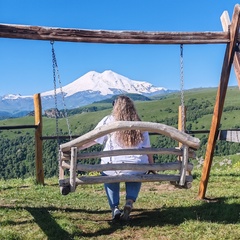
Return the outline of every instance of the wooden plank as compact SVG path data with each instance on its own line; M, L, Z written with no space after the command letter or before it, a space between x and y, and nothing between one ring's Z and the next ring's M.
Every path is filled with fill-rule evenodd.
M233 61L235 73L237 79L239 90L240 88L240 52L235 52L234 61Z
M177 170L181 171L181 162L177 161L179 162L164 163L160 164L161 163L149 164L132 164L128 163L114 164L93 164L95 165L87 164L77 164L77 170L80 171L88 172L95 171L100 172L104 171L121 170L129 170L142 171L146 172L150 170L158 171ZM187 169L187 170L191 171L193 168L193 164L189 163L186 165Z
M61 157L61 152L60 149L58 154L59 168L59 179L63 179L64 177L64 168L63 164L64 162ZM69 164L69 168L70 170L70 166Z
M230 74L231 68L233 62L239 29L240 21L240 5L238 4L234 7L234 11L232 19L232 23L230 27L230 43L227 45L224 58L221 75L220 79L220 83L218 89L211 126L206 151L204 164L203 166L201 180L200 180L198 196L201 199L205 198L206 191L209 177L211 168L214 151L215 146L218 135L218 130L220 126L220 122L223 110L224 103Z
M132 170L139 170L143 171L154 170L158 171L175 170L181 170L181 162L179 161L177 162L164 163L144 164L131 164L127 163L115 164L82 164L78 163L77 166L77 170L87 172L96 171L100 172L104 171L117 170L127 170L125 169ZM70 169L70 163L65 162L67 161L61 161L61 166L66 169ZM194 168L192 163L188 163L187 166L187 170L190 171ZM65 177L63 176L62 175L61 179Z
M42 142L41 138L42 134L42 114L41 99L40 94L35 94L33 98L34 98L34 102L35 120L35 125L37 125L37 127L35 131L35 159L36 177L36 182L42 184L44 184L44 177L43 162L43 158L42 154L43 150Z
M162 134L171 138L186 145L195 149L198 149L200 146L200 140L176 129L176 128L159 123L148 122L136 121L115 121L117 122L110 123L103 126L99 128L97 128L83 135L78 138L64 144L60 145L60 149L64 152L68 152L72 146L80 147L87 143L91 142L98 138L102 136L104 136L112 132L120 130L133 129L138 129L142 131L154 132Z
M187 146L183 146L183 155L181 165L180 177L179 184L180 186L184 186L186 178L186 174L188 170L188 148Z
M233 130L221 130L219 133L218 140L222 140L230 142L234 142L239 143L240 141L240 131L238 130L239 131Z
M220 18L223 30L225 32L229 33L231 23L229 15L227 11L224 11L221 16Z
M88 152L78 153L77 157L81 160L92 158L108 157L113 156L129 155L140 154L140 155L145 154L162 154L171 155L182 156L182 151L181 149L173 148L144 148L142 149L122 149L107 151L92 152ZM70 160L70 154L68 153L63 153L62 156L62 160ZM192 150L190 148L189 152L189 156L190 158L194 158L196 157L196 153Z
M81 177L76 179L76 185L93 184L107 183L122 182L159 182L163 181L174 182L178 182L181 176L177 175L173 175L157 174L147 174L143 175L127 175L107 176L87 176ZM69 184L69 179L63 179L59 181L59 185L61 186L65 186ZM186 182L192 182L194 177L190 176L186 176Z
M75 191L76 187L76 174L77 158L77 149L76 147L72 147L71 150L71 156L70 173L70 191L73 192Z
M237 51L235 51L234 59L233 61L235 73L237 80L239 88L240 88L240 55L239 42L238 45L235 47L238 47ZM224 32L229 32L229 29L231 24L228 12L226 11L225 10L221 16L221 20L222 26Z
M101 43L135 44L196 44L225 43L229 43L229 34L222 32L155 32L133 31L118 31L96 30L77 29L67 28L58 28L38 26L19 25L9 24L0 24L0 38L16 38L20 39L43 40L53 41L76 42Z
M179 106L178 111L178 130L180 131L184 131L185 133L186 125L186 107L184 106ZM183 143L179 143L179 147L181 148L182 144Z

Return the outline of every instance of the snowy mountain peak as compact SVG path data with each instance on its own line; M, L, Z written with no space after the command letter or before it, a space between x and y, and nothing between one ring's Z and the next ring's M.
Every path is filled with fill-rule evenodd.
M128 93L149 94L160 91L165 91L166 89L162 87L156 87L149 83L148 82L132 80L128 78L114 72L110 70L107 70L102 73L99 73L95 71L91 71L82 76L71 83L63 87L62 90L66 95L68 97L76 93L84 91L93 92L99 92L99 94L104 96L109 95L113 95L116 90L124 93ZM54 91L42 92L42 96L54 95ZM57 93L59 93L61 89L57 89Z
M55 98L54 90L48 91L41 94L42 109L45 110L55 107L59 109L65 109L63 108L71 109L76 108L109 98L114 95L130 93L140 94L147 96L172 92L172 90L168 90L162 87L158 87L154 86L148 82L132 80L110 70L106 70L102 74L95 71L91 71L67 85L62 87L63 97L61 93L61 89L57 89L57 97ZM30 112L34 110L33 101L33 96L22 96L19 94L10 94L0 97L0 108L2 113L7 112L9 118L9 113L14 113L14 116L22 116L22 113Z
M16 99L20 97L22 95L18 94L8 94L6 95L5 95L1 98L4 100L12 99Z
M13 100L21 98L30 98L33 96L23 96L19 94L6 94L8 95L4 95L2 98L2 100Z

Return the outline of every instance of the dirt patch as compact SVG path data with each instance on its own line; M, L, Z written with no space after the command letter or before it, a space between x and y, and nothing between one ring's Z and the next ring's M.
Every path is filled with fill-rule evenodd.
M149 183L142 183L141 191L149 190L152 191L157 191L159 192L164 191L162 192L167 191L175 191L180 189L178 188L174 185L169 183L147 182Z

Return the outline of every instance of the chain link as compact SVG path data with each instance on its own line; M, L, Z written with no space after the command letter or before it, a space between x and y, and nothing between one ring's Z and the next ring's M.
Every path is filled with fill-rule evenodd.
M180 85L181 95L181 108L182 126L181 125L182 129L181 129L184 133L185 129L185 115L184 98L184 70L183 53L183 44L181 44L180 47L180 81L181 87Z
M51 41L52 49L52 57L53 71L54 89L55 108L56 114L55 113L56 118L56 132L58 139L58 144L59 142L59 132L58 115L57 98L57 93L56 80L56 76L57 74L58 82L58 83L60 87L60 92L62 97L62 101L64 109L64 117L65 117L68 129L68 133L71 141L72 139L72 138L69 121L67 113L66 102L65 104L64 94L62 89L62 85L58 68L55 52L54 47L54 41Z
M52 63L53 75L54 91L54 95L55 111L56 127L56 133L57 137L58 145L60 145L59 135L59 131L58 114L57 98L57 94L56 89L57 89L56 84L56 61L55 54L53 46L54 42L53 41L49 42L51 43L52 49Z

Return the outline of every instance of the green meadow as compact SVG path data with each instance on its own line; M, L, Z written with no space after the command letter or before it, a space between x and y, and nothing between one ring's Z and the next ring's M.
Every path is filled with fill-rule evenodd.
M214 239L239 239L240 233L240 170L239 143L228 143L218 140L218 148L214 157L206 195L208 201L197 199L204 155L204 148L206 144L207 134L196 134L202 141L203 147L196 160L190 160L194 163L193 178L193 186L189 189L179 189L167 182L143 183L139 197L134 206L130 221L126 222L112 222L104 190L102 184L78 186L75 192L64 196L60 194L57 173L45 178L45 186L36 183L34 171L30 172L28 177L24 176L16 178L6 179L1 176L0 181L0 239L8 240L57 239L139 239L190 239ZM185 92L185 104L187 108L187 131L210 130L212 115L217 88L195 89ZM140 116L144 121L159 122L177 127L178 109L180 102L179 92L165 96L162 96L151 101L135 101ZM34 166L34 129L21 129L17 130L0 130L1 144L1 158L0 163L1 171L14 169L14 165L10 165L12 159L18 154L24 156L14 150L4 155L4 152L12 147L17 147L21 153L21 140L31 139L33 147L28 143L26 147L30 155L21 161L31 161ZM73 135L80 135L92 130L100 119L111 112L111 103L97 103L93 105L105 110L90 112L86 110L75 114L69 114L69 121ZM221 123L221 129L239 128L240 95L237 87L228 87ZM29 116L21 118L0 120L0 126L34 124L34 118ZM43 117L43 136L49 136L55 135L55 119ZM58 123L61 134L68 135L66 119L61 118ZM56 158L48 161L44 160L44 169L48 168L50 163L53 168L57 168ZM124 204L124 184L121 186L122 207ZM225 154L230 148L235 150L234 154ZM151 136L153 144L157 140L157 136ZM7 138L8 142L4 142Z

